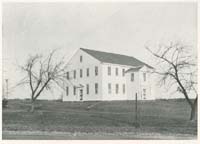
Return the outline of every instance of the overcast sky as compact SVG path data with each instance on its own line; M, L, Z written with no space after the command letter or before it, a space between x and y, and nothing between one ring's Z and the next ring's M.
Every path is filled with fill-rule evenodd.
M21 77L20 73L16 71L16 64L22 64L27 58L29 54L40 53L48 53L51 49L58 48L62 48L63 53L68 59L73 55L75 51L81 47L86 48L123 54L135 57L155 67L155 64L150 55L145 49L145 45L151 46L154 50L158 44L166 43L166 44L172 41L182 41L187 44L192 45L194 49L196 49L197 33L197 8L195 3L157 3L153 2L149 3L145 2L139 3L125 3L121 2L109 3L79 3L74 3L3 3L3 58L4 74L8 77L11 84L14 85L17 78Z

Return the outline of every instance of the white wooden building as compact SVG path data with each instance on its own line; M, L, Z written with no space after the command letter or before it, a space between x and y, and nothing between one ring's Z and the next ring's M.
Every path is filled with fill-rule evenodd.
M150 100L155 99L153 92L153 88L151 74L150 72L153 68L147 64L144 63L133 57L117 54L93 50L82 48L80 48L72 57L68 64L68 71L66 74L66 76L69 81L68 85L66 86L66 90L63 95L63 101L87 101L122 100L134 100L136 93L139 100Z

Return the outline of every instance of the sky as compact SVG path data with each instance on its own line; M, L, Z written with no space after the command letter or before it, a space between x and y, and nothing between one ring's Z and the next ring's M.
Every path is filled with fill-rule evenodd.
M150 46L152 50L156 50L159 44L167 44L171 42L181 41L192 46L193 47L192 51L197 52L197 3L181 2L166 3L162 2L93 2L92 3L86 2L68 2L64 3L3 3L2 23L3 23L2 29L3 65L3 73L4 79L9 78L9 86L12 87L23 77L18 65L23 65L29 55L32 55L38 53L47 54L51 49L60 48L61 50L60 54L65 55L67 61L80 47L97 50L117 53L132 56L153 66L156 67L155 61L150 54L145 48L145 46ZM22 89L16 88L12 90L11 97L13 98L20 94ZM23 95L28 95L28 91ZM166 97L170 95L165 94Z

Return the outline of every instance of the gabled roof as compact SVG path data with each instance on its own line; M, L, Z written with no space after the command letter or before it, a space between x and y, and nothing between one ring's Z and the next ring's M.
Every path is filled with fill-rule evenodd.
M143 66L145 65L150 68L154 68L145 63L133 57L119 54L105 52L93 50L82 48L80 48L80 49L97 59L102 62L109 63L124 65L137 67L139 66Z

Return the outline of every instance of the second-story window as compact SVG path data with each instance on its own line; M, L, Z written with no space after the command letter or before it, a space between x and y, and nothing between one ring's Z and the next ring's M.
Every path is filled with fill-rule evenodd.
M99 75L98 74L98 68L99 67L95 66L95 76Z
M66 73L66 77L69 81L69 72Z
M133 83L134 79L134 73L131 73L131 80Z
M124 78L125 74L125 69L122 69L122 75Z
M143 79L145 83L146 80L146 73L143 73Z
M80 71L80 78L82 78L83 72L81 68Z
M89 68L87 68L87 72L85 73L87 73L87 77L89 77Z
M76 70L74 70L74 79L76 79Z
M111 68L112 67L108 66L108 74L110 77L111 73Z
M118 76L118 68L116 68L116 76Z
M80 57L80 61L82 64L83 59L82 54Z

